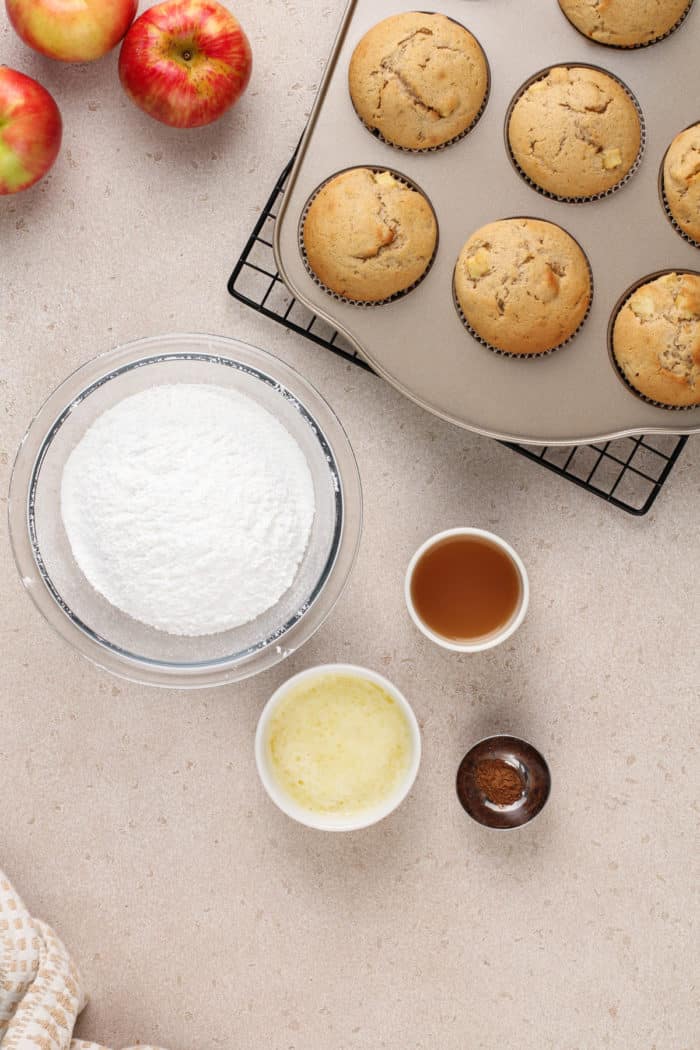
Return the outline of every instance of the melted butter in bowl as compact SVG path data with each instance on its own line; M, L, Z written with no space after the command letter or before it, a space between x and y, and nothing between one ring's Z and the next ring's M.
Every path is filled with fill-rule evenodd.
M379 805L396 790L408 770L412 751L411 736L407 719L393 696L379 685L365 678L349 674L329 673L301 682L284 697L271 720L267 745L271 768L281 788L303 807L317 813L355 814Z
M261 779L272 800L293 819L322 830L354 830L377 822L394 810L406 796L415 779L420 758L420 735L414 714L402 694L383 677L365 669L348 665L332 665L303 672L284 684L269 701L259 722L256 744L256 756Z

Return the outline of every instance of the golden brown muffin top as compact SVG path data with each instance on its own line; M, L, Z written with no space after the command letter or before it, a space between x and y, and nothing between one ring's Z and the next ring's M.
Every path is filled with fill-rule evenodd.
M669 273L638 287L621 308L614 323L612 344L615 358L623 373L633 387L649 399L671 406L700 405L700 276L686 273Z
M475 38L465 28L443 15L411 12L389 17L372 28L362 39L354 51L349 67L349 87L353 104L362 121L372 130L377 130L387 142L411 150L426 150L449 142L467 130L479 114L488 91L488 69L484 53Z
M561 197L583 198L596 196L615 187L633 167L639 153L641 141L641 125L635 105L619 82L604 72L587 67L554 67L526 88L513 107L508 126L508 138L514 158L526 175L542 189Z
M303 242L309 266L326 287L337 294L361 302L379 302L409 288L421 278L432 261L437 241L437 224L432 208L422 193L404 184L389 172L376 172L367 168L353 168L334 177L321 188L312 201L303 225Z
M467 241L459 257L455 272L455 291L465 318L472 329L491 346L512 354L538 354L555 348L570 338L583 322L591 300L592 290L589 268L585 255L575 240L559 226L542 220L518 218L495 221L480 228Z
M619 47L632 47L650 43L665 35L677 24L693 0L559 0L561 10L577 29L596 42Z
M677 135L668 150L664 162L663 177L664 191L669 208L676 222L686 234L694 240L700 242L700 122Z

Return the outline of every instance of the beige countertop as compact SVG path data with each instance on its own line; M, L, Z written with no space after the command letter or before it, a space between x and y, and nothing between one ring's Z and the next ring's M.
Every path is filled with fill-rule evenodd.
M81 965L92 998L79 1032L115 1047L143 1040L182 1050L208 1047L280 1050L492 1050L509 1044L528 1050L692 1050L698 1045L697 946L698 757L700 440L692 438L651 514L636 520L489 441L432 419L384 384L236 304L226 293L225 281L265 198L301 133L341 14L342 0L237 1L234 8L251 37L256 63L252 85L240 105L217 125L192 133L167 130L136 110L120 91L114 53L93 66L58 66L24 49L0 14L1 60L40 79L54 93L65 117L64 147L52 175L31 192L0 201L0 477L3 505L16 446L36 408L70 370L119 342L174 329L228 333L269 349L300 369L334 405L356 451L364 487L366 516L361 551L350 585L329 622L294 659L243 685L190 694L153 690L118 681L75 655L45 625L18 584L4 523L0 540L2 663L0 677L0 860L34 912L56 927ZM290 822L270 804L256 778L252 742L258 712L273 688L292 672L328 659L358 662L383 671L408 694L424 730L424 760L412 796L394 816L366 833L326 837ZM514 544L531 572L532 606L522 629L502 648L470 658L436 650L413 628L403 607L402 576L411 552L430 533L459 523L492 528ZM453 791L457 764L471 742L500 729L513 731L542 748L552 768L554 793L534 825L512 834L484 831L462 814Z

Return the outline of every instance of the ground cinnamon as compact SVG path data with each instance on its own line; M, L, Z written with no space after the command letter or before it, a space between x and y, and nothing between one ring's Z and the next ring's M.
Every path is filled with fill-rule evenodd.
M523 792L523 782L517 770L503 760L497 759L484 759L477 767L475 773L475 784L491 803L498 805L510 805L519 799Z

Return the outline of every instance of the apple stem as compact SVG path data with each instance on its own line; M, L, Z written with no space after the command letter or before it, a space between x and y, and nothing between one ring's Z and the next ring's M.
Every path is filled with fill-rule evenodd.
M192 60L192 53L190 50L187 50L183 51L182 56L183 60L188 61Z

